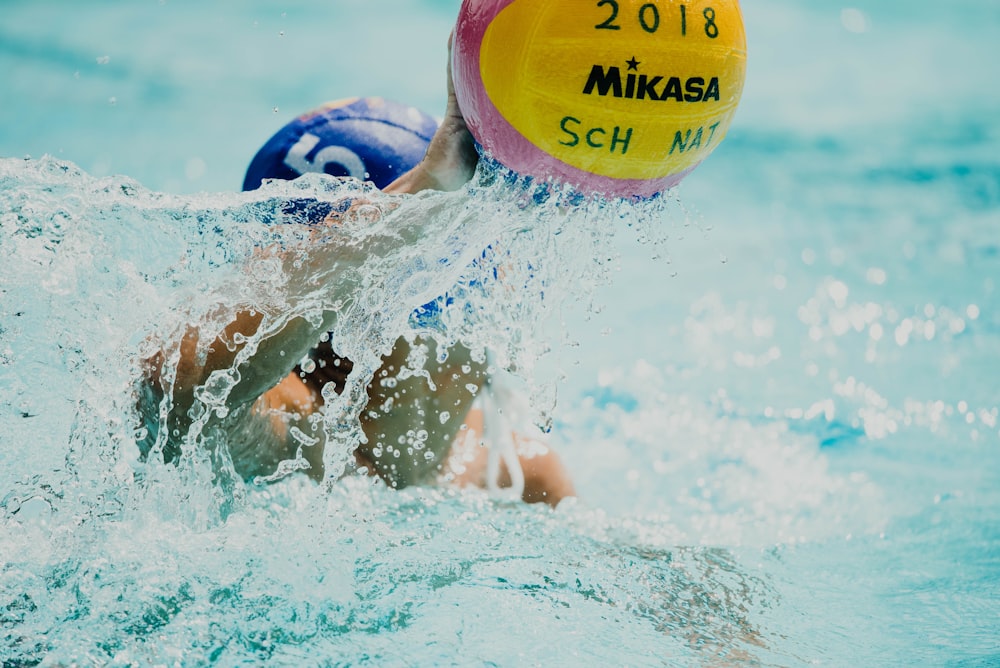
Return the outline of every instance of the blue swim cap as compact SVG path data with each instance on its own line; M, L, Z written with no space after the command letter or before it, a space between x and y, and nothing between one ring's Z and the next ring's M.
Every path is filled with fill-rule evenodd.
M293 120L271 137L251 161L243 185L243 191L259 188L264 179L294 179L308 172L326 173L335 176L349 176L373 182L378 188L383 188L419 163L423 157L438 124L435 119L416 108L376 97L368 98L352 98L328 103Z

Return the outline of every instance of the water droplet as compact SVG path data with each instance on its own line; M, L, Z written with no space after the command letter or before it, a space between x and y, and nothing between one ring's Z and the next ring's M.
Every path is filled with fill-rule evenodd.
M319 439L310 436L306 434L300 429L294 426L288 431L295 441L307 447L316 445L319 441Z
M848 31L852 33L859 34L865 33L869 30L870 24L867 15L862 11L857 8L842 8L840 19L843 27Z
M193 181L202 178L207 171L207 166L204 160L199 157L193 157L185 164L185 175L188 179Z
M849 293L848 287L841 281L833 281L828 287L828 294L838 308L842 308L845 304Z
M887 274L884 270L877 268L870 268L866 273L866 280L870 283L876 285L883 285L887 279Z

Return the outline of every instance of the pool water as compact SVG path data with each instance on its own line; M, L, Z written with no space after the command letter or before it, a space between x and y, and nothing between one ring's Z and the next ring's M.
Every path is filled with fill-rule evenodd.
M489 243L508 249L511 276L537 288L523 306L502 290L487 290L490 306L470 330L528 370L539 409L553 420L551 440L573 473L581 498L552 510L446 489L391 490L356 477L323 488L293 477L269 488L219 484L199 460L178 468L141 464L133 444L132 377L151 340L227 297L275 294L265 275L241 270L256 245L297 239L264 222L302 190L333 201L344 193L317 179L249 195L235 194L252 153L286 120L324 101L354 95L385 95L439 114L443 107L444 45L458 2L425 0L316 3L247 2L7 2L0 28L0 471L0 657L5 665L255 664L386 665L511 665L984 666L1000 664L1000 244L1000 90L992 83L1000 35L1000 7L992 1L812 3L766 0L744 6L750 54L745 98L726 142L665 202L638 210L586 210L562 219L544 205L519 209L499 183L433 201L445 211L415 248L397 248L366 267L372 279L360 288L376 312L392 287L413 302L460 279L464 261L433 270L435 257L476 258ZM310 294L284 305L308 314L323 297ZM380 310L392 328L404 326L407 308Z

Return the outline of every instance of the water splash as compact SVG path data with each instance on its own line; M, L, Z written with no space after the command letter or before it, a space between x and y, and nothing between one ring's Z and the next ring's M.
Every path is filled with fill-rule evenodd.
M398 336L424 337L439 354L460 341L483 360L488 349L494 366L513 370L528 380L538 423L550 422L565 340L560 313L568 301L584 298L608 279L616 258L608 250L617 222L626 216L650 229L671 203L666 198L638 207L585 199L551 185L520 180L495 168L483 170L463 194L428 193L406 198L384 196L369 185L314 176L291 183L272 182L259 191L178 197L154 193L125 178L93 179L72 165L48 158L37 161L3 160L0 176L3 270L2 378L11 390L2 402L8 452L19 465L4 470L4 486L36 487L43 478L55 489L71 483L98 507L108 495L118 498L140 474L162 508L195 508L189 519L201 526L243 499L243 487L226 464L226 449L192 448L174 468L159 467L155 456L139 463L134 442L152 427L135 422L135 383L142 360L162 354L165 384L170 385L186 330L221 331L240 308L252 308L264 317L258 332L245 340L231 369L218 370L197 391L189 442L199 442L211 416L225 410L226 398L241 377L237 368L265 340L297 317L317 322L328 312L338 315L330 335L340 353L356 364L343 394L329 396L323 427L336 446L326 449L326 471L341 472L361 437L356 420L366 401L365 387ZM432 321L412 318L415 309L447 293ZM337 211L337 225L315 226L318 213ZM171 409L168 393L160 408L161 424ZM162 428L152 454L162 451L166 436Z
M65 162L0 161L2 323L0 381L11 391L2 398L3 487L0 585L7 661L146 661L168 647L188 647L188 658L247 660L299 657L300 648L392 657L390 637L432 637L467 596L493 598L498 606L574 607L579 621L618 608L619 625L605 632L648 637L685 655L688 644L710 637L753 648L752 600L769 595L723 553L664 549L662 530L655 541L584 509L553 516L541 509L510 505L500 515L482 493L419 489L399 494L365 478L349 478L325 489L296 476L270 486L251 488L227 473L224 449L193 448L175 465L138 457L135 383L142 359L158 352L176 362L179 338L188 327L222 329L240 305L251 305L265 316L261 332L245 342L248 350L293 317L313 318L326 309L340 315L330 336L361 371L342 395L332 397L324 426L340 447L329 448L328 471L342 465L360 435L356 423L365 384L398 335L423 336L443 348L460 341L474 350L493 350L492 364L512 369L528 382L538 423L548 420L566 354L560 311L605 281L617 261L608 242L628 208L592 201L495 173L482 174L467 192L391 199L361 184L318 178L269 185L253 193L175 197L147 191L126 178L93 179ZM222 370L200 389L196 419L218 409L233 384L235 370ZM364 200L339 226L318 230L304 223L303 206L337 207ZM414 309L447 291L451 298L433 324L412 317ZM662 219L670 200L647 204L645 215ZM488 644L468 651L485 658L509 652ZM665 601L705 588L698 604ZM606 554L587 571L577 554ZM715 586L706 574L726 571L735 579ZM334 261L309 264L326 248L336 249ZM730 588L742 603L734 607L718 596ZM593 638L592 649L600 654L609 638Z

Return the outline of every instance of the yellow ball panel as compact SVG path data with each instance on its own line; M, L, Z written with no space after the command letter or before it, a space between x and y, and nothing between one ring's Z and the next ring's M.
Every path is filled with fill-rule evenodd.
M486 92L497 109L517 131L542 150L575 168L614 178L637 179L657 178L686 170L701 161L723 138L740 96L745 76L745 34L736 0L638 2L634 0L580 2L576 0L551 0L540 7L536 0L516 0L497 15L485 33L480 58L480 71Z

